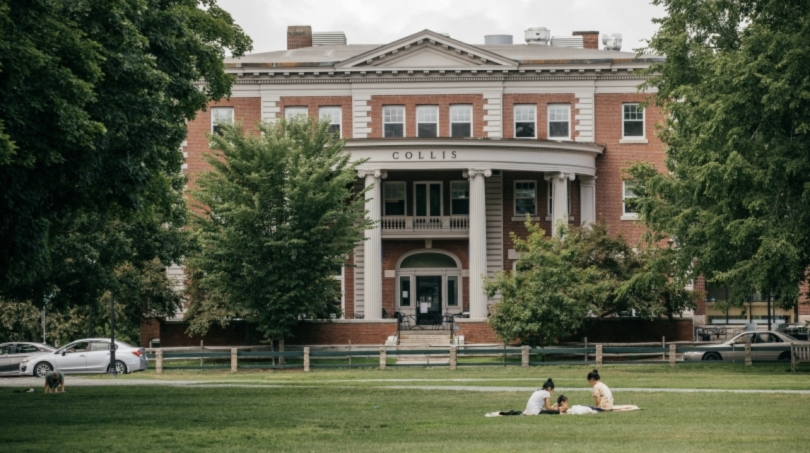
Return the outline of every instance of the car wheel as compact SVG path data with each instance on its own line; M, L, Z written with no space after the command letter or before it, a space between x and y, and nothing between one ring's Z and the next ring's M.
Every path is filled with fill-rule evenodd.
M123 374L127 373L127 368L125 364L121 361L116 361L115 364L115 370L116 374Z
M778 359L778 361L783 362L790 362L791 360L791 353L788 351L784 351L786 352L781 353Z
M709 352L711 353L707 353L704 355L702 360L707 361L717 361L722 360L721 356L718 353L714 352Z
M53 371L53 367L49 363L45 362L41 362L36 364L33 370L34 375L38 377L44 378L47 373Z

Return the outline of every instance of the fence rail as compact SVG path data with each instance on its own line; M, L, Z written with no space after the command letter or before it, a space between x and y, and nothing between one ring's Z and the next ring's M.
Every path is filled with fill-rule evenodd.
M672 344L667 347L622 346L554 347L531 348L527 346L517 347L491 348L457 347L405 350L380 348L376 350L311 350L307 347L300 351L242 351L234 348L229 351L195 352L171 352L159 350L147 357L154 359L157 374L169 369L228 369L235 373L239 369L302 369L307 372L314 368L333 368L442 367L455 369L459 366L520 366L579 365L601 366L606 356L612 359L622 359L621 364L670 364L673 368L676 364L705 363L699 360L693 361L676 360L679 354L695 352L743 353L724 362L742 362L751 366L753 356L750 344L743 345L702 347ZM791 345L791 365L795 372L795 365L800 362L810 362L810 346ZM423 356L426 363L388 363L388 356L394 357ZM164 366L164 360L200 359L200 366ZM758 346L755 352L784 351L784 346ZM323 360L348 359L348 363L310 363L313 358ZM469 360L476 358L501 358L500 362L490 362ZM272 359L272 364L250 363L255 359ZM218 363L203 364L204 359L220 359ZM581 357L582 360L559 360L565 357ZM220 363L223 358L230 358L230 366ZM352 363L352 358L362 359L360 363ZM293 359L294 363L285 363L285 359ZM379 363L367 359L379 358Z

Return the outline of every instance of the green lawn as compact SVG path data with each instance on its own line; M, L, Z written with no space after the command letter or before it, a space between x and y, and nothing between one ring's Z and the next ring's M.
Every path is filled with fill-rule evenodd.
M551 375L560 387L580 387L568 393L573 403L589 403L584 376L588 368L571 366L532 368L472 368L455 371L434 369L360 370L242 372L235 375L222 371L142 373L114 379L196 379L213 383L236 380L253 385L269 384L258 388L125 386L121 387L71 387L68 376L68 393L55 395L12 393L10 388L0 388L0 451L138 451L165 452L199 451L222 452L238 451L393 452L436 451L448 452L541 451L589 452L680 451L807 451L810 444L810 395L788 394L677 393L615 392L616 404L638 404L642 411L581 416L552 416L484 418L484 412L524 408L528 392L474 392L409 388L393 389L380 386L460 385L481 386L533 386ZM746 388L751 389L810 388L810 367L793 376L781 365L744 366L682 366L671 370L664 366L614 365L603 367L604 381L613 387ZM425 379L413 383L398 379Z

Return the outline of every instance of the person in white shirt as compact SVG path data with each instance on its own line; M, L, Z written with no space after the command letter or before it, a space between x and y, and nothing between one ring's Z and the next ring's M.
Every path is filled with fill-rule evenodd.
M600 381L600 377L598 370L594 369L592 372L588 373L587 378L589 383L593 388L593 395L595 402L595 406L591 407L595 410L600 411L613 411L613 396L611 391L605 384Z
M558 414L561 412L551 405L550 399L554 389L554 383L550 377L543 385L542 389L534 392L529 399L522 415L554 414Z
M562 395L558 398L556 406L561 414L578 415L591 414L595 414L599 412L595 410L588 406L574 405L569 407L568 402L568 398L564 395Z

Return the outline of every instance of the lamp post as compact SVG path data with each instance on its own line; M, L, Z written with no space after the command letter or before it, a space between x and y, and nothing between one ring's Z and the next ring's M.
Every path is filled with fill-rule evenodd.
M110 341L110 362L108 370L108 374L118 375L115 364L116 360L115 353L115 326L114 315L115 317L114 308L114 296L111 291L110 298L110 324L111 334Z

